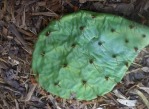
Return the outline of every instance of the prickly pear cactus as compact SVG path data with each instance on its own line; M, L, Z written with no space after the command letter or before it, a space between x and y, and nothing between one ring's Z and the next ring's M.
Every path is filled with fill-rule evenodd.
M79 11L79 12L64 16L60 20L51 22L49 26L43 30L40 34L34 50L32 66L34 73L38 75L38 80L41 86L52 94L57 95L63 98L69 99L74 98L81 100L90 100L103 95L111 91L116 84L121 81L127 70L130 65L138 54L140 50L149 44L149 28L131 21L125 19L121 17L113 15L97 13L85 11Z

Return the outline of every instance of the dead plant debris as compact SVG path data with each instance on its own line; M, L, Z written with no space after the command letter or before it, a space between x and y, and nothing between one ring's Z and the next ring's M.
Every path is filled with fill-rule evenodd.
M129 69L127 74L124 78L122 82L117 85L112 92L102 97L98 97L97 99L90 101L65 100L51 94L43 90L36 82L31 69L32 52L39 32L45 28L51 20L58 19L64 15L81 9L94 11L99 12L116 14L127 18L143 24L149 26L149 0L30 0L0 0L0 109L148 109L149 91L149 46L144 49L136 59Z

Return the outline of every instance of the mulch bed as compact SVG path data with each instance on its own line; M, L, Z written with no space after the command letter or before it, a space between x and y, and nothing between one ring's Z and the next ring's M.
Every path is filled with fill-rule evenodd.
M39 33L41 31L53 20L61 18L63 15L77 11L82 9L105 13L110 13L122 16L129 19L145 25L149 26L149 0L30 0L0 0L0 109L149 109L149 50L149 46L143 49L129 69L126 75L120 83L109 93L104 96L91 101L87 101L67 100L60 98L49 93L42 89L36 81L31 68L32 53ZM134 106L129 106L134 104Z

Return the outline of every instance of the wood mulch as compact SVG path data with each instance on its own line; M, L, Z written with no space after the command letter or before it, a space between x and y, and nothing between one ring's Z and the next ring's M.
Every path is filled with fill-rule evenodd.
M42 89L36 82L32 72L31 66L32 54L34 47L34 45L38 37L39 32L43 30L52 20L57 19L66 14L75 12L82 9L105 13L110 13L122 16L145 25L149 26L149 0L0 0L0 109L149 109L149 50L149 46L143 49L129 69L126 76L123 79L112 91L104 96L91 101L87 101L67 100L60 98L49 93Z

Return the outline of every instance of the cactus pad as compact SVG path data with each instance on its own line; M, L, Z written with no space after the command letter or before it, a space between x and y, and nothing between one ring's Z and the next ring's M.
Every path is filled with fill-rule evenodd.
M40 34L34 50L33 57L32 67L35 74L38 75L38 80L41 86L46 90L55 95L68 99L75 98L81 100L90 100L103 95L111 91L116 84L121 81L127 70L138 54L143 48L149 44L149 28L147 27L118 16L107 14L99 13L84 11L80 11L63 17L60 20L51 22Z

